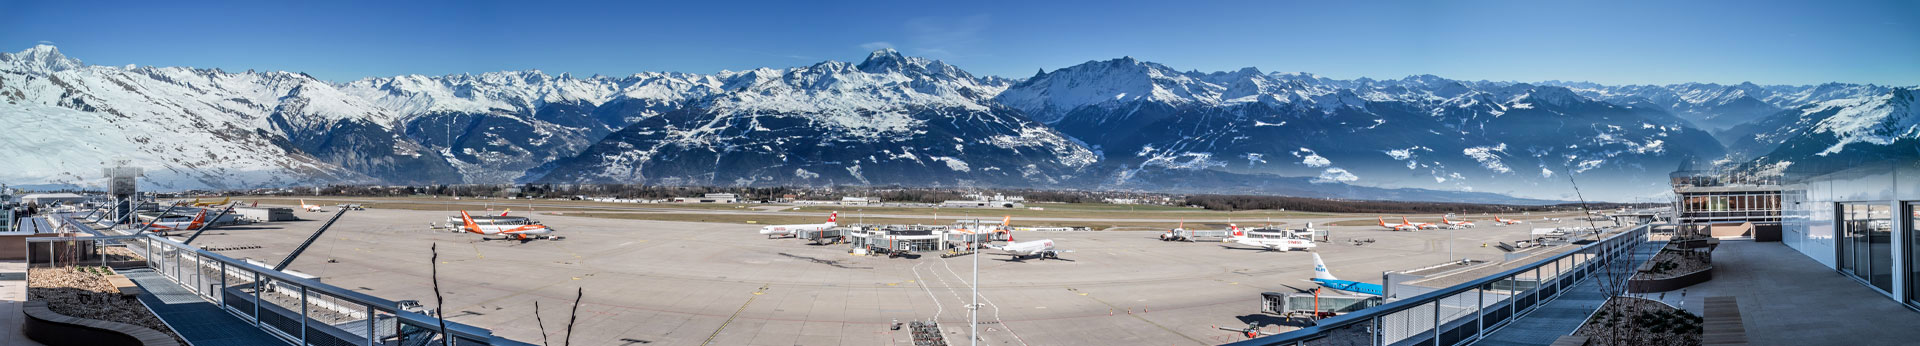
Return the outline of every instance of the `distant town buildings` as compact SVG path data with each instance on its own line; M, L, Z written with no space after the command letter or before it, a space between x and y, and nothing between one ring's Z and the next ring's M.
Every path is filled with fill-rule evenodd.
M1021 196L1005 196L1000 194L996 194L990 197L980 194L971 194L964 197L972 198L967 200L949 200L941 203L939 207L960 208L1025 208L1025 198Z
M735 194L729 193L708 193L700 197L675 197L672 202L681 203L738 203L739 199Z

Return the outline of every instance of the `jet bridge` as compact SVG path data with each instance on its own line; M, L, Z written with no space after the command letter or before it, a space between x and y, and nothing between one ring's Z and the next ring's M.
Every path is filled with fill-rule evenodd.
M1348 313L1383 304L1383 299L1377 296L1299 293L1262 292L1263 304L1261 309L1262 313L1294 317L1300 315L1315 318Z
M945 231L926 229L871 229L855 230L848 233L846 238L854 249L864 249L870 253L902 254L907 253L946 251L946 244L943 240Z
M800 230L794 233L796 238L809 241L813 244L818 245L833 244L845 241L846 235L849 229L836 227L816 230Z
M1195 230L1177 229L1170 232L1162 239L1168 241L1185 241L1189 242L1204 241L1223 241L1231 237L1231 231L1225 230Z

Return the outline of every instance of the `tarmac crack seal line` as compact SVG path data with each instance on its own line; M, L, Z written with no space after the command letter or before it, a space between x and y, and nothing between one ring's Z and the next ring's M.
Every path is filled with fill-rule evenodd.
M758 297L765 294L765 292L768 288L768 285L763 284L757 291L753 292L747 301L738 309L733 314L729 316L727 320L710 335L701 345L708 345L736 318Z
M1001 309L988 298L984 293L979 293L979 300L983 301L994 308L993 323L1002 327L1006 332L1014 337L1019 342L1023 345L1028 345L1011 327L1004 323L999 316ZM947 258L941 258L942 266L957 279L962 282L974 287L974 291L978 291L978 284L968 281L951 268L950 263ZM979 306L972 306L971 308L976 310L980 308ZM976 251L975 256L981 255ZM962 302L967 302L963 299Z
M1172 334L1177 335L1203 345L1213 345L1216 343L1210 343L1193 337L1184 333L1179 332L1153 321L1147 319L1143 317L1144 313L1140 314L1134 314L1130 312L1126 316L1134 318L1154 326ZM1096 297L1090 295L1084 292L1077 293L1104 305L1108 306L1112 309L1119 309L1121 308ZM1079 291L1071 287L1066 287L1067 290L1077 292Z
M927 285L927 281L922 277L918 271L918 266L925 264L924 262L916 264L911 268L917 280L924 291L928 294L930 299L936 304L936 308L935 321L942 317L944 310L943 304L939 303L939 297L932 293L930 289Z

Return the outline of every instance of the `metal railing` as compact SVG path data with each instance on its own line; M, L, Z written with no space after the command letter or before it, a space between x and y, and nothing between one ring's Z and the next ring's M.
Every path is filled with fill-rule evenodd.
M426 314L407 310L397 302L322 283L310 277L276 270L201 249L151 233L137 235L28 238L29 252L36 246L47 247L50 256L57 254L55 244L94 244L74 249L85 252L98 252L101 247L122 246L146 259L145 265L190 292L268 333L295 345L403 345L412 346L441 345L448 341L439 333L441 320ZM491 331L473 326L447 321L445 333L454 345L533 345L492 335ZM53 215L48 218L67 218L62 224L88 227L63 215ZM89 265L90 256L77 264Z
M1579 282L1602 274L1603 270L1617 273L1609 279L1624 280L1627 275L1623 263L1630 262L1632 249L1645 241L1648 226L1640 225L1571 251L1521 267L1450 287L1391 302L1368 309L1319 321L1316 325L1276 335L1236 342L1228 345L1369 345L1382 346L1421 345L1451 346L1467 344L1481 339L1490 331L1504 326L1536 309L1541 304L1559 297ZM1609 271L1603 264L1615 266Z

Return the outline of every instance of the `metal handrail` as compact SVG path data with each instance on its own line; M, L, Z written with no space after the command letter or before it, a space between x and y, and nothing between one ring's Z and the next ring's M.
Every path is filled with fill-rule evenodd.
M301 287L307 296L322 294L344 300L358 306L365 306L390 314L404 324L438 327L442 320L425 314L403 310L397 302L282 272L182 243L154 233L144 234L82 237L39 237L27 238L28 243L67 241L101 241L136 242L145 241L140 252L150 260L154 259L156 250L148 247L156 245L169 247L196 255L205 263L199 266L215 266L223 263L226 269L235 269L256 274L262 282L269 280ZM532 345L527 343L494 336L490 330L470 325L450 321L446 321L446 337L459 339L483 341L491 345ZM69 223L79 227L92 228L79 223ZM55 215L62 218L68 215Z
M1643 232L1649 225L1640 225L1601 240L1549 258L1534 262L1522 267L1505 271L1446 288L1391 302L1349 314L1337 316L1317 321L1315 325L1275 335L1226 344L1240 346L1292 344L1320 338L1335 330L1366 322L1395 313L1420 307L1429 303L1436 303L1445 298L1475 290L1492 283L1507 280L1514 276L1541 268L1572 256L1582 254L1587 250L1609 245L1612 241L1621 237Z

